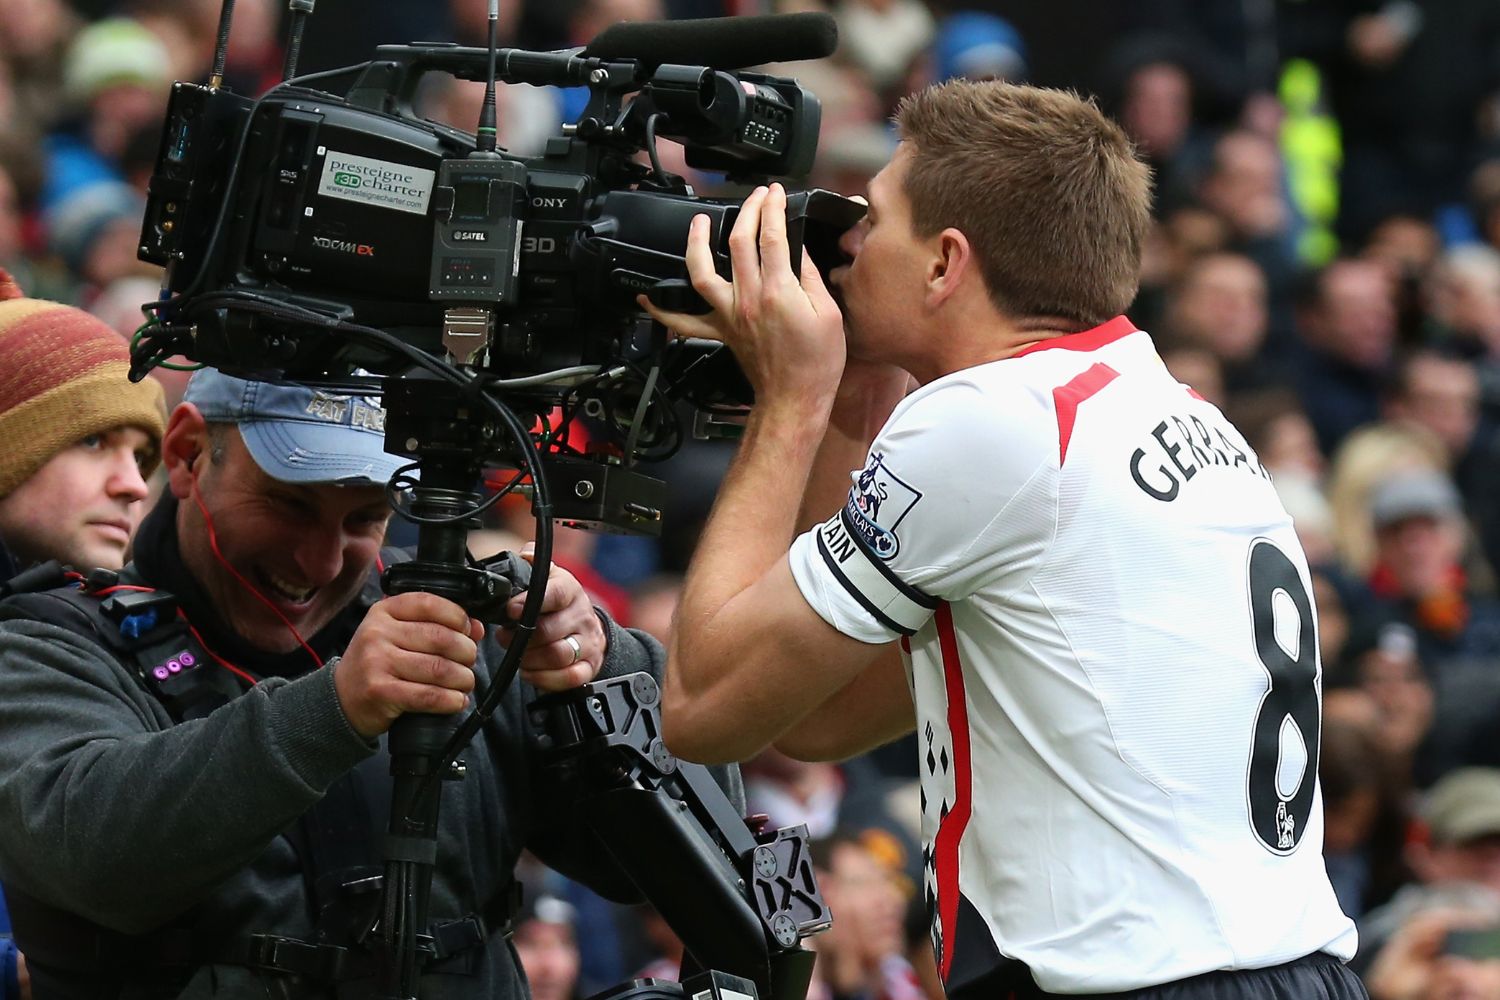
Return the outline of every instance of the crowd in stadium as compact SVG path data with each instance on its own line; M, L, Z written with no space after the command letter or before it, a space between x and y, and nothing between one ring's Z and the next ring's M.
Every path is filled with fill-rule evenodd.
M859 195L897 147L888 119L899 98L930 82L964 76L1076 88L1123 124L1155 175L1153 219L1132 321L1151 334L1170 372L1225 412L1269 470L1312 566L1323 676L1322 780L1327 868L1344 911L1359 924L1358 972L1375 1000L1500 997L1500 938L1452 932L1500 926L1500 7L1482 0L1320 0L990 3L962 11L922 0L836 0L841 45L832 59L781 65L823 102L819 156L808 185ZM0 0L0 266L29 297L80 306L129 339L158 290L161 272L135 255L170 82L206 79L220 13L217 0ZM923 910L915 737L841 764L804 764L770 751L742 765L750 808L777 825L808 824L825 893L840 919L812 944L819 953L815 1000L941 1000ZM682 947L659 917L610 903L538 864L515 938L537 1000L572 1000L637 974L672 976ZM686 564L733 445L694 442L658 470L670 493L660 540L560 531L555 556L620 623L665 638ZM309 72L359 60L377 43L425 39L483 42L486 1L323 0L310 23L300 69ZM581 45L614 21L763 12L719 0L580 0L548 5L502 0L501 44L543 49ZM280 79L284 12L278 0L239 0L228 52L227 85L254 95ZM499 144L517 155L534 155L577 105L568 92L501 86ZM420 94L422 113L469 129L477 119L482 85L433 78ZM531 530L524 506L504 506L476 547L517 547ZM1178 475L1216 459L1189 436ZM168 409L182 398L186 375L159 371ZM688 170L700 194L743 194ZM788 0L775 10L821 9L821 0Z

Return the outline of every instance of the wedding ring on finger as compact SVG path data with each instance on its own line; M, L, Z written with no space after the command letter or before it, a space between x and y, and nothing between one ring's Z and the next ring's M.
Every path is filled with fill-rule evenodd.
M568 666L575 664L581 659L582 648L578 636L570 634L563 639L570 647L572 651L572 657L569 662Z

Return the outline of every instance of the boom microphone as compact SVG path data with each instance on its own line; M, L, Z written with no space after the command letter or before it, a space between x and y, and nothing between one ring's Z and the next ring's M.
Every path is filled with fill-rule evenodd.
M831 55L837 46L837 27L833 16L822 12L801 12L792 14L743 16L648 22L620 22L604 30L588 44L583 53L587 57L636 60L653 70L663 64L704 65L720 69L733 69L770 63L822 58Z

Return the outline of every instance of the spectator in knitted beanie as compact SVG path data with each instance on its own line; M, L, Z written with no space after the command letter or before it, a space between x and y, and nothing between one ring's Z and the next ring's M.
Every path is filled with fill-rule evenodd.
M118 569L143 512L147 489L145 479L157 466L165 416L162 388L153 381L129 382L127 344L112 328L82 310L51 301L26 298L9 274L0 268L0 581L25 566L54 559L84 571L98 567Z

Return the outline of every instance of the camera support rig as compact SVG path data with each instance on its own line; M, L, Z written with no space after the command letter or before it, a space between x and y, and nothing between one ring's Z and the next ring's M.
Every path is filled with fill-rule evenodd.
M421 475L412 487L407 516L419 525L416 558L389 566L383 574L383 588L390 594L424 591L446 597L486 624L506 623L505 605L533 581L536 585L527 602L539 606L550 564L550 532L541 533L535 578L525 564L509 553L475 566L467 565L467 529L476 527L480 498L472 492L488 443L503 439L504 428L498 423L476 389L416 376L389 381L385 387L387 450L414 456ZM441 780L461 780L464 766L450 752L461 726L452 716L408 713L391 724L388 743L393 777L390 822L384 850L385 866L380 926L383 945L381 984L387 997L416 998L420 969L421 929L426 928L438 829ZM512 683L524 640L513 655L507 655L491 683L497 693ZM471 719L485 714L483 701Z
M569 785L588 790L573 802L573 816L596 835L601 845L676 931L685 946L683 978L696 971L725 970L751 981L762 998L804 997L811 977L814 954L798 946L803 937L827 928L832 921L814 880L806 826L752 833L704 766L676 760L660 738L659 687L650 674L636 673L541 697L530 706L533 724L542 732L543 757L554 771L578 779ZM675 859L670 870L645 860L662 854Z
M636 673L541 697L529 708L546 767L575 795L565 807L684 940L684 973L724 973L743 979L763 1000L802 1000L811 979L813 954L800 947L801 938L827 928L832 921L813 877L806 827L751 832L706 768L673 758L661 739L658 684L649 674ZM411 487L407 515L419 524L416 558L387 568L382 583L389 594L424 590L450 599L487 624L503 624L529 632L506 614L506 604L520 592L539 605L550 561L550 530L539 531L534 568L509 552L469 566L465 540L481 501L473 491L485 453L499 451L507 429L495 418L507 411L482 397L476 382L465 388L432 378L406 377L385 382L387 451L415 456L421 478ZM391 726L389 742L393 783L380 923L384 996L406 1000L417 994L436 844L442 780L462 780L464 767L452 755L483 722L497 695L514 680L525 636L519 635L474 712L460 725L451 716L406 714ZM543 473L534 496L542 514L548 509ZM669 870L653 860L665 856L675 859ZM654 984L650 991L672 991L672 984Z

